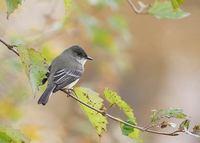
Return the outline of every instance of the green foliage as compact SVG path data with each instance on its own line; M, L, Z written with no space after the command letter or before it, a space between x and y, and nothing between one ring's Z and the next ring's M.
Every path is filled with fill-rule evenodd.
M122 134L126 136L127 136L131 133L134 132L134 128L131 127L125 124L121 124ZM125 121L130 124L134 124L133 125L135 124L130 120Z
M9 17L11 13L15 12L13 11L18 8L18 4L19 6L22 2L22 0L6 0L7 8L7 17Z
M137 129L131 127L125 124L121 124L120 128L121 127L122 134L136 140L139 142L142 142L142 139L140 137L140 131ZM133 122L130 120L125 121L130 124L135 125L134 122Z
M179 129L182 130L187 129L188 130L190 126L190 120L185 120L179 125Z
M193 129L193 132L191 133L195 134L200 135L200 125L195 125Z
M180 5L183 4L184 0L171 0L172 5L175 10L178 9L179 9Z
M126 102L122 100L120 96L115 92L107 88L104 90L104 95L106 99L111 105L115 105L119 107L132 122L134 122L135 125L136 123L136 119L134 115L133 110Z
M79 99L84 102L88 104L97 109L102 110L103 110L104 106L103 105L103 99L99 97L99 94L89 89L85 88L84 88L78 87L80 88L75 88L75 92L78 98ZM80 104L81 109L82 109L89 119L91 123L96 130L96 131L99 136L103 135L101 134L106 131L106 126L108 122L107 121L106 117L105 117L101 114L89 108L84 105Z
M166 1L162 2L158 0L156 0L150 7L148 10L148 13L158 18L162 19L166 18L164 19L178 19L183 18L189 15L189 13L185 12L176 6L175 5L176 10L174 10L174 8L171 2L170 1Z
M183 113L183 110L181 109L171 108L169 109L163 109L156 111L158 110L154 110L152 113L151 117L151 121L152 123L156 123L158 121L163 118L171 118L182 119L186 119L187 115Z
M30 140L26 137L18 130L12 128L6 127L4 127L0 126L0 143L30 143Z
M19 47L17 47L17 50L20 56L21 61L23 66L25 70L27 75L28 75L31 85L32 88L34 93L38 90L39 90L39 87L42 83L42 79L44 78L47 71L47 68L48 66L45 59L42 57L40 53L31 48Z
M104 95L106 99L111 105L115 105L119 107L125 114L128 118L127 122L133 125L137 125L135 116L134 115L133 110L126 102L122 100L120 96L115 92L107 88L104 91ZM122 124L121 126L122 134L130 137L131 138L136 139L134 140L140 141L140 131L137 129L126 126L128 125Z

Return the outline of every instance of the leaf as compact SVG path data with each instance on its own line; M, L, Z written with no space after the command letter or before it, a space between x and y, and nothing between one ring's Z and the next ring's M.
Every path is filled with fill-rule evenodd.
M164 121L159 125L161 129L169 127L176 128L177 124L170 122Z
M136 140L139 142L142 142L142 139L140 137L140 131L139 130L129 126L125 124L121 124L120 128L121 127L122 134ZM130 124L135 125L131 120L127 120L126 122Z
M121 127L123 135L129 136L128 135L133 132L134 132L134 128L131 127L125 124L121 124ZM130 124L134 124L133 125L135 124L130 120L125 121Z
M30 81L32 89L34 94L39 90L39 86L43 85L42 84L42 79L44 78L47 71L47 68L48 66L45 59L42 57L40 53L31 48L19 47L17 47L17 50L20 56L21 61L23 66Z
M156 17L156 18L163 19L179 19L184 18L190 15L190 13L185 12L179 8L178 7L175 11L174 9L171 2L169 1L165 1L161 2L157 0L149 7L148 12L148 13Z
M103 99L99 97L99 94L87 88L78 87L80 88L75 88L75 92L78 98L79 99L84 102L97 109L102 110L104 107L103 103ZM80 106L81 108L89 119L91 123L96 130L96 131L99 136L103 135L101 134L106 131L106 126L108 122L107 121L106 117L99 113L89 108L84 105L80 104Z
M0 143L30 143L30 140L25 136L18 130L8 127L4 127L0 126Z
M180 119L184 119L188 116L187 115L183 113L182 109L171 108L169 109L163 109L156 111L158 110L154 110L152 113L151 117L151 121L152 123L156 123L158 121L163 118L173 118Z
M176 124L171 122L164 121L160 124L160 128L162 128L162 129L167 127L171 127L176 128L177 125Z
M120 96L115 92L107 88L104 91L104 95L106 99L111 105L115 105L119 107L125 114L128 118L127 122L134 125L137 125L135 116L134 115L133 110L126 102L122 100ZM124 124L121 124L121 126L122 134L130 137L131 138L132 138L138 141L141 141L140 136L140 131L137 129L136 129Z
M188 120L185 120L180 124L179 129L182 130L187 129L188 130L190 126L190 120L186 119Z
M133 110L126 102L122 100L120 96L115 92L107 88L104 90L104 95L107 100L111 105L115 105L118 106L122 111L123 109L123 111L127 117L135 123L136 123L136 119L134 115Z
M192 132L194 134L200 135L200 125L195 125Z
M18 8L18 5L21 5L22 1L23 0L6 0L7 8L7 19L10 15L10 14L14 12L14 10Z
M184 0L171 0L172 5L175 10L179 8L182 3L183 5Z

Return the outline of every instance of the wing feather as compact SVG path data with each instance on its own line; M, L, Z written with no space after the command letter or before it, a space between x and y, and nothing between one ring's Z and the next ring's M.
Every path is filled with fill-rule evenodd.
M58 85L66 86L70 84L80 78L80 77L82 73L82 71L80 70L72 70L66 69L62 69L58 71L54 74L54 82Z

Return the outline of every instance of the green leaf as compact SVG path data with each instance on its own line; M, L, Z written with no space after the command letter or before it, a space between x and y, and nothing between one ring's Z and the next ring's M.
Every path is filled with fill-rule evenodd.
M137 129L133 128L128 125L124 124L121 124L120 128L121 127L122 134L136 140L139 142L142 142L142 139L140 137L140 131ZM134 122L133 122L130 120L125 121L130 124L135 125Z
M104 95L107 100L111 105L115 105L119 107L124 112L126 116L136 124L136 119L134 115L133 110L126 102L122 100L120 96L115 92L107 88L104 90Z
M188 130L190 126L190 120L186 119L188 120L185 120L180 124L179 129L182 130L187 129Z
M21 5L22 1L23 0L6 0L7 8L7 17L11 16L9 15L14 12L14 10L18 8L18 5Z
M80 88L75 88L75 92L78 98L79 99L84 102L97 109L102 110L104 107L103 103L103 99L99 97L99 94L87 88L78 87ZM84 105L80 104L81 109L82 109L89 119L91 123L96 130L96 131L99 136L103 135L101 134L106 131L106 126L108 122L107 121L106 117L99 113L89 108Z
M149 7L148 12L148 13L160 19L180 19L186 17L190 15L189 13L185 12L179 8L178 7L175 11L172 4L170 1L165 1L161 2L157 0Z
M169 109L163 109L156 111L158 110L154 110L152 113L151 117L151 121L152 123L156 123L158 121L163 118L171 118L182 119L186 119L187 115L183 113L183 110L181 109L171 108Z
M133 132L134 132L134 128L131 127L125 124L121 124L121 127L123 135L129 136L128 135ZM136 125L130 120L125 121L130 124Z
M171 0L172 5L175 10L176 10L181 6L179 5L183 4L184 0Z
M46 72L48 71L47 68L48 66L45 59L42 57L40 53L31 48L19 47L17 47L17 50L20 56L21 61L24 68L29 78L34 95L39 89L39 85L40 87L42 84L42 80L45 76Z
M30 143L30 140L25 136L18 130L12 128L6 127L4 127L0 126L0 143Z
M134 125L137 125L135 116L134 115L133 110L126 102L122 100L120 96L115 92L107 88L104 91L104 95L106 99L111 105L115 105L119 107L125 114L128 118L127 122ZM132 138L138 141L141 141L140 136L140 131L137 129L136 129L124 124L121 124L121 126L122 134L130 137L131 138Z

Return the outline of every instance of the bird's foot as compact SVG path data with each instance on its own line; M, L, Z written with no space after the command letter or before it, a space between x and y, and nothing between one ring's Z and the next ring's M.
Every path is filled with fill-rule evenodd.
M66 89L67 97L71 97L69 96L73 93L68 89Z

